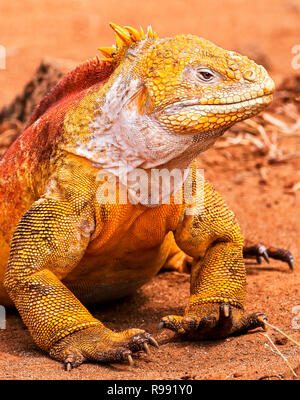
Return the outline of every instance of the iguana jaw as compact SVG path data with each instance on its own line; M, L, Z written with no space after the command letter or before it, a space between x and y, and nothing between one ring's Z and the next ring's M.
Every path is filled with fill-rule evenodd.
M198 106L200 110L205 110L203 111L211 112L215 109L223 112L228 111L228 112L233 111L237 112L239 110L247 107L249 109L253 108L256 105L263 104L268 105L272 100L273 95L270 94L258 96L253 99L247 99L243 101L224 102L223 104L217 103L206 104L201 102L201 99L181 100L183 101L176 102L171 105L164 108L164 112L174 108L175 109L184 108L192 106ZM252 110L255 112L255 109Z
M237 122L251 117L257 114L268 106L271 102L273 97L271 93L247 100L236 102L220 104L201 104L201 100L194 99L181 101L168 106L159 112L157 118L162 124L179 133L192 133L199 134L206 132L212 132L219 128L227 129L233 124Z

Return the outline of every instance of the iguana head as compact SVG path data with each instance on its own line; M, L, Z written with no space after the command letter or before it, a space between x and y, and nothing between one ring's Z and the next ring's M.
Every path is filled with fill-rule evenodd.
M212 135L217 132L222 132L238 121L251 117L263 109L271 102L274 89L274 83L264 68L248 58L232 51L225 50L202 38L192 35L179 35L172 38L159 39L150 27L146 34L129 27L122 28L114 24L110 24L116 33L117 41L117 47L100 49L118 69L118 73L123 75L123 80L129 82L136 79L139 83L131 100L141 113L149 116L153 119L167 131L185 134Z

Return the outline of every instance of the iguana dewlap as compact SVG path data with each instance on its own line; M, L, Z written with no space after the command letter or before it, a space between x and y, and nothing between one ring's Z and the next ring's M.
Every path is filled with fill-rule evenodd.
M68 367L78 365L85 360L115 361L132 358L130 354L156 342L150 335L139 329L130 329L119 333L113 332L92 316L82 303L97 303L126 296L149 280L167 263L179 268L188 255L193 262L191 268L191 297L183 316L166 316L159 325L172 329L193 339L224 337L234 332L245 331L264 324L258 313L244 316L245 270L243 259L243 239L235 216L208 182L204 180L204 201L202 210L189 215L185 210L192 205L185 201L175 202L174 197L187 178L186 172L177 186L169 187L170 204L166 204L160 195L155 204L147 204L148 196L141 199L135 183L127 177L138 168L149 177L154 169L188 171L194 185L199 177L194 160L197 155L205 150L233 124L257 114L271 102L274 84L264 68L235 52L223 50L208 41L193 35L181 35L160 40L149 28L146 34L129 27L122 28L112 24L117 36L117 47L101 49L108 59L94 59L86 62L67 75L43 100L34 112L23 134L9 149L0 163L0 304L8 305L14 303L37 344L55 358L65 362ZM110 188L106 174L117 181L116 195L127 181L129 199L109 204L101 201Z

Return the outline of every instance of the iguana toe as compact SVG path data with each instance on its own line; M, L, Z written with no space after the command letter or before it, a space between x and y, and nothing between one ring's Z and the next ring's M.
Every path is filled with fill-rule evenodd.
M73 368L79 366L84 360L82 353L75 348L71 348L67 350L65 354L65 359L63 360L64 364L65 370L69 371Z

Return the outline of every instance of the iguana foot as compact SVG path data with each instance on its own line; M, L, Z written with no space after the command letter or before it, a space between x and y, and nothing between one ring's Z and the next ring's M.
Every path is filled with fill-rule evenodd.
M197 310L189 311L187 315L183 316L170 315L162 318L158 326L159 329L166 328L174 331L183 336L193 340L206 339L214 339L223 338L235 333L245 333L249 330L259 327L265 328L265 322L267 319L265 315L259 312L250 314L246 316L244 315L243 310L226 303L217 304L215 303L210 304L205 304L197 306Z
M254 243L247 240L244 244L243 253L244 258L250 258L255 257L258 263L261 264L263 257L269 264L269 258L277 259L287 263L290 269L293 270L293 266L294 260L292 255L290 251L285 249L265 245L261 243Z
M51 357L64 363L66 370L70 370L87 361L96 361L105 363L116 362L120 362L127 360L132 367L133 364L132 354L142 350L149 354L149 349L148 345L158 347L156 340L148 333L139 329L131 329L116 333L100 326L96 326L72 333L61 340L52 347L49 353Z

